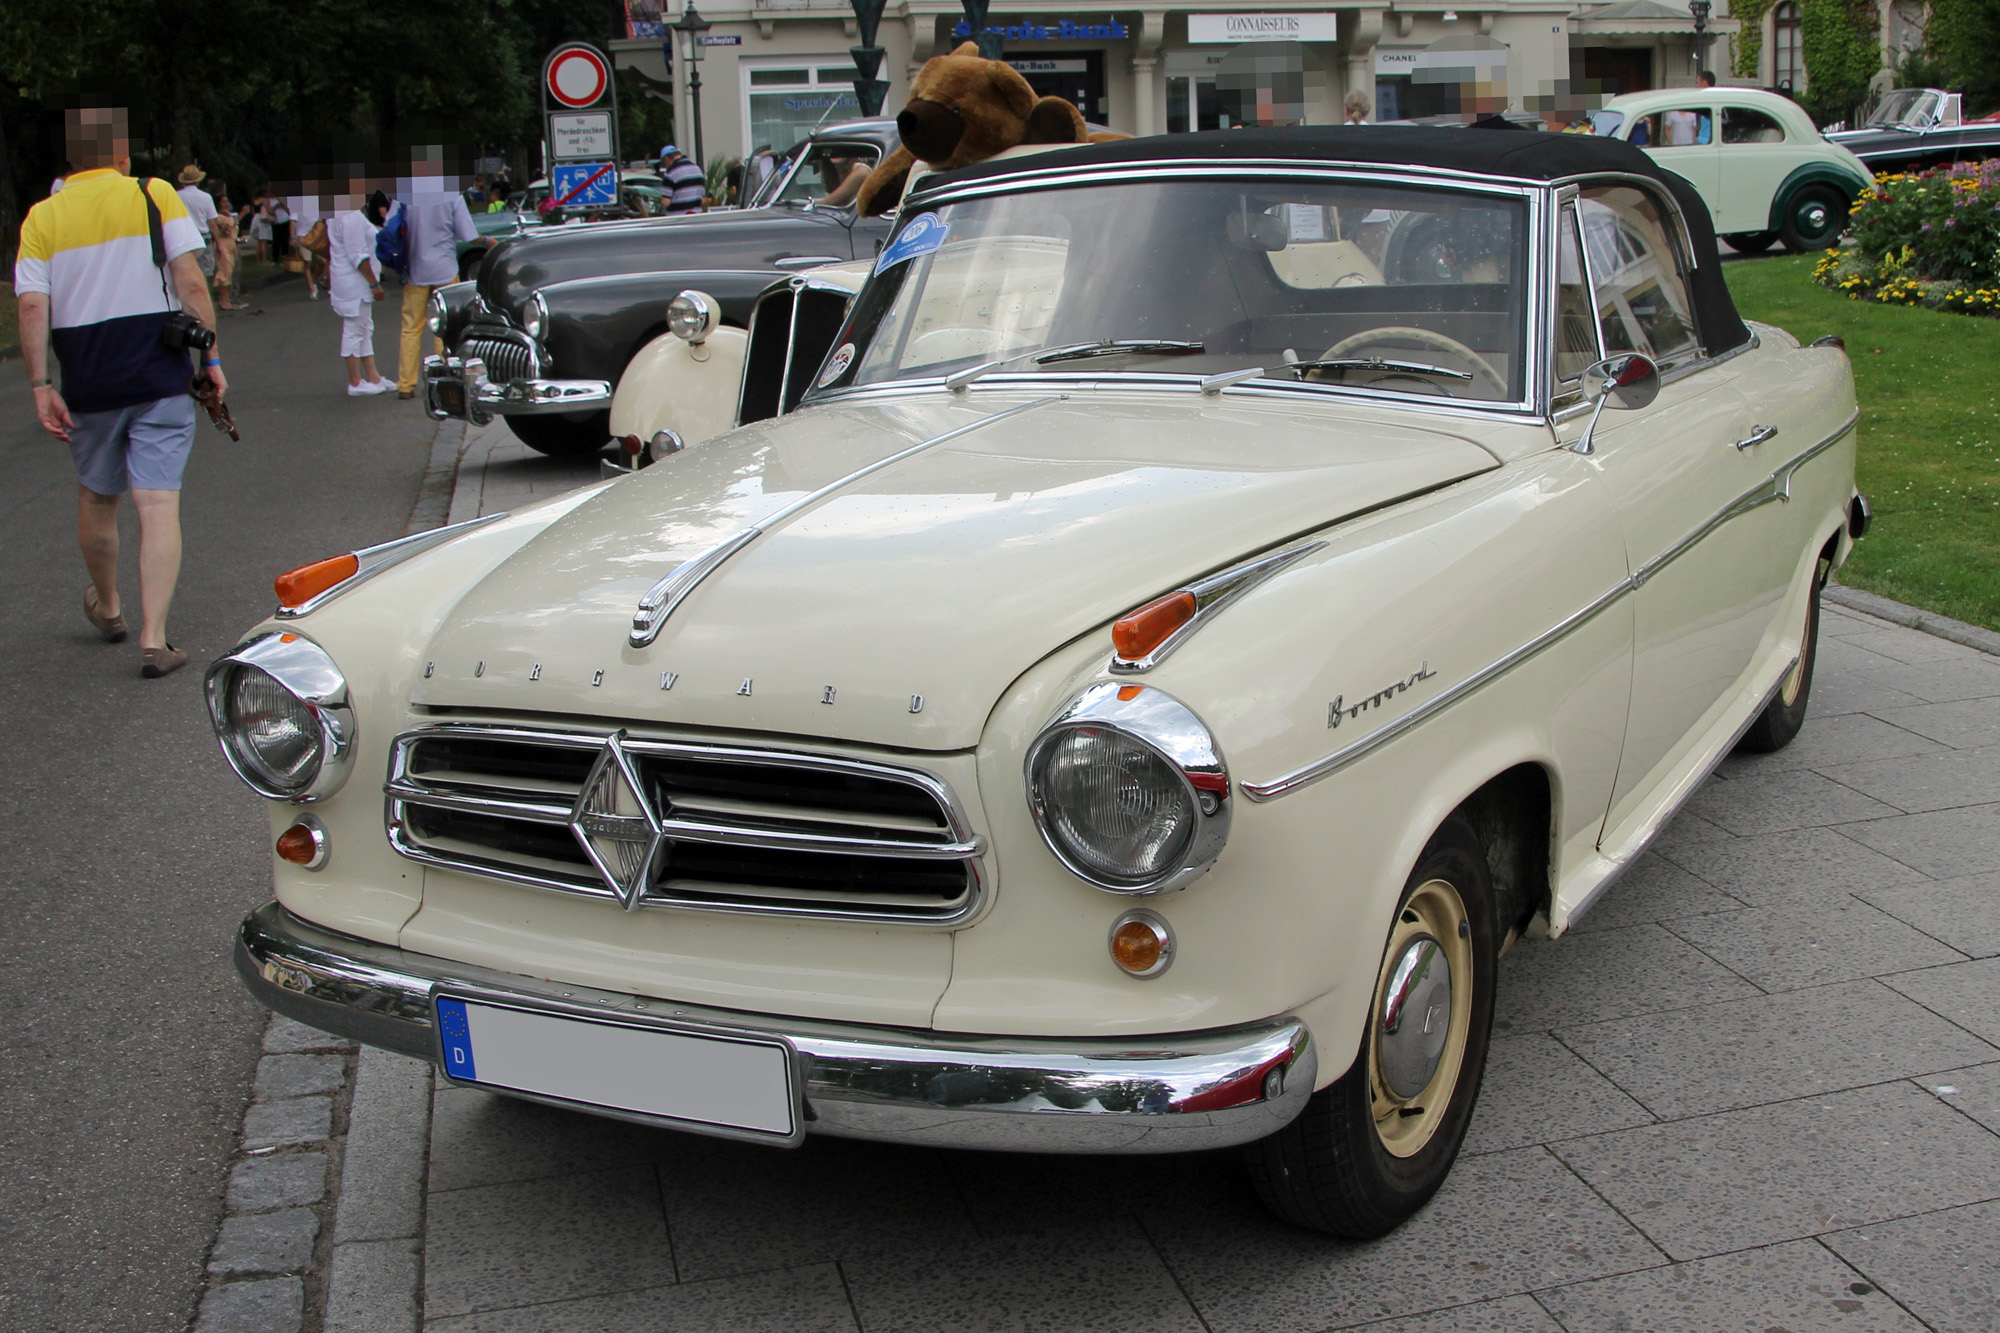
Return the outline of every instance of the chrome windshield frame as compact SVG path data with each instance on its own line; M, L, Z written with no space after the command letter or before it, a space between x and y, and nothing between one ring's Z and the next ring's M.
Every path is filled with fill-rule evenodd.
M1523 369L1522 396L1509 400L1467 399L1404 391L1260 378L1230 386L1225 392L1331 399L1476 416L1545 419L1548 411L1547 377L1553 293L1549 283L1550 187L1539 182L1411 165L1379 169L1278 159L1220 163L1212 159L1175 159L1137 168L1101 165L1036 168L996 178L921 188L902 205L903 215L938 206L1001 195L1101 184L1196 180L1306 180L1427 189L1445 188L1523 202L1526 209L1522 281L1529 285L1520 307ZM1155 368L1141 371L1024 370L992 373L964 390L1072 390L1096 387L1145 390L1199 390L1205 372L1167 372ZM943 392L949 375L926 374L826 390L814 387L802 399L799 408L893 394Z

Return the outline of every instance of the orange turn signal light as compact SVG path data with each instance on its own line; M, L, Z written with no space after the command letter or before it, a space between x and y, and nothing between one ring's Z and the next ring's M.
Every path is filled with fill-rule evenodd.
M329 842L324 828L315 820L308 816L291 825L276 839L275 852L279 858L309 870L316 870L325 865L329 852Z
M1162 955L1164 942L1153 928L1139 921L1128 921L1119 926L1112 935L1110 945L1112 956L1119 967L1129 973L1144 974L1153 970L1158 964Z
M359 569L358 557L350 553L301 566L280 575L274 580L274 586L280 605L286 608L294 608L355 575Z
M1136 661L1145 657L1194 617L1197 607L1195 596L1186 590L1155 599L1114 622L1112 633L1114 648L1119 658L1126 661Z

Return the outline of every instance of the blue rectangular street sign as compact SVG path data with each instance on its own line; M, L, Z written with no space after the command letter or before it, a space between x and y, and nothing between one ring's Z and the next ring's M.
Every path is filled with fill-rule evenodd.
M559 164L553 168L551 182L553 199L558 206L569 208L614 207L618 201L618 180L615 164L609 163Z

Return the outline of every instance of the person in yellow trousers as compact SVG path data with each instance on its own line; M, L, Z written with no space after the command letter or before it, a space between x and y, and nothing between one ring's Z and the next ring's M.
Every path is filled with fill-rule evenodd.
M457 181L444 173L444 148L435 145L418 148L413 154L410 190L404 204L408 273L403 292L401 337L397 384L399 399L413 398L422 364L422 345L428 301L434 288L458 281L457 244L477 239L478 234Z

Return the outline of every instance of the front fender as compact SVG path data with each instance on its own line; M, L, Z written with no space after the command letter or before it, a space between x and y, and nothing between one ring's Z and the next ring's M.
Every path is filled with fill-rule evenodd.
M1851 205L1861 190L1873 183L1863 167L1861 177L1857 178L1855 171L1834 163L1815 162L1793 169L1772 194L1768 217L1768 229L1774 232L1780 230L1788 203L1795 191L1808 184L1828 184L1840 192L1846 204Z
M610 432L614 437L635 436L644 443L660 430L671 429L689 446L726 431L735 424L737 397L749 337L742 329L719 325L698 348L669 333L649 341L633 358L618 381L611 408Z

